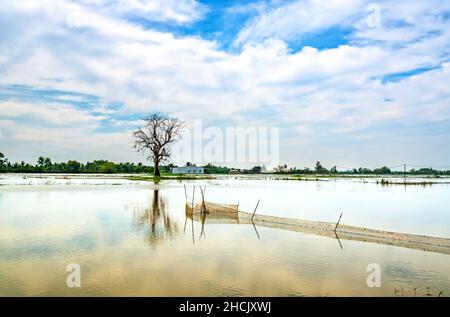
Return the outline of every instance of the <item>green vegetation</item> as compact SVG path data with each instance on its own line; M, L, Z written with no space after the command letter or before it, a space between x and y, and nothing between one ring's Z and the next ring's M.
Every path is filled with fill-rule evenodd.
M219 166L215 166L210 163L208 163L208 164L204 166L206 175L207 174L228 174L231 168Z
M53 163L50 158L39 157L36 164L30 164L23 161L19 163L12 163L8 161L2 153L0 153L0 172L7 173L62 173L77 174L81 173L102 174L111 174L120 173L131 174L146 173L150 174L153 173L153 167L149 166L145 166L141 163L116 163L104 160L96 160L92 162L83 163L73 160L66 162L61 162ZM165 172L169 172L168 167L161 167Z
M377 181L377 184L386 185L419 185L424 186L436 184L436 182L430 181L418 181L420 182L414 181L397 181L385 179L381 179L380 181Z
M105 160L96 160L92 162L82 163L74 160L53 163L51 159L47 157L39 157L35 165L23 161L12 163L7 159L3 153L0 153L0 173L58 173L79 174L83 173L94 174L153 174L154 170L154 166L146 166L141 163L117 163ZM426 176L434 178L438 178L442 176L450 176L450 170L438 170L431 168L411 169L404 173L401 171L393 171L387 167L383 167L374 169L362 168L340 171L335 166L329 169L325 168L320 162L317 162L314 169L305 168L299 169L294 167L288 168L287 165L279 166L274 173L278 175L286 175L288 179L296 179L303 180L320 179L334 177L375 177L382 175L402 176L406 175L411 176ZM259 165L249 169L234 169L223 166L216 166L210 163L204 166L205 174L260 174L262 169ZM195 175L171 174L170 171L174 164L169 164L164 166L160 166L160 179L197 179L200 177ZM148 176L154 181L159 176ZM187 161L186 165L193 165Z
M161 173L161 175L159 176L145 176L141 175L137 176L131 176L127 177L128 180L137 181L148 181L157 182L161 180L186 180L207 179L213 179L213 177L212 176L204 175L191 175L179 174Z
M338 176L357 175L375 175L405 175L403 174L422 176L422 175L429 176L439 177L439 175L450 175L450 170L438 170L431 168L411 169L406 171L406 174L402 171L393 171L389 168L385 166L380 168L371 169L365 168L351 169L343 171L338 171L336 166L331 167L333 168L328 169L322 166L322 164L318 161L315 166L315 169L311 169L307 168L301 169L295 168L297 167L288 168L287 165L282 165L277 168L276 174L308 175L312 175L328 177Z
M141 163L132 163L128 162L122 163L117 163L105 160L96 160L92 162L82 163L74 160L70 160L66 162L59 162L53 163L51 159L47 157L39 157L35 165L23 161L19 163L12 163L0 152L0 173L57 173L80 174L84 173L91 174L153 174L154 170L154 166L146 166ZM197 179L200 177L193 175L173 174L169 173L174 164L169 164L164 166L160 166L160 179ZM204 166L205 170L205 174L228 174L231 169L227 167L217 166L210 164ZM158 178L158 176L136 176L136 178L144 177L144 180L150 179L153 180ZM242 170L242 173L252 173L252 170ZM192 164L188 162L187 164Z

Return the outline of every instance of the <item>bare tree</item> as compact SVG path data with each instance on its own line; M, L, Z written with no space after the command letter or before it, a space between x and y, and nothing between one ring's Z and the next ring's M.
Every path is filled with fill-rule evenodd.
M149 152L148 159L153 161L154 165L154 176L160 176L160 171L159 167L160 163L165 161L171 156L170 145L178 140L181 136L184 123L178 119L164 114L153 114L148 117L144 118L145 124L143 128L139 128L138 130L133 132L133 136L135 139L133 147L137 152L144 153Z

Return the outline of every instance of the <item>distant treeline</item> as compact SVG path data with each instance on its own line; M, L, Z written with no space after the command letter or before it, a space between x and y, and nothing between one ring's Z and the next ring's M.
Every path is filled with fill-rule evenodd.
M142 164L143 163L132 163L128 162L122 163L117 163L105 160L95 160L92 162L82 163L74 160L70 160L66 162L53 162L49 157L39 157L36 162L36 164L31 164L23 161L12 163L5 157L3 153L0 153L0 173L68 173L75 174L79 173L102 174L113 174L117 173L132 174L137 174L141 173L152 174L154 167ZM210 164L204 165L205 173L212 174L227 174L230 170L230 168L217 166ZM169 173L171 169L175 165L171 164L160 166L161 173Z
M146 166L141 163L116 163L105 160L96 160L92 162L82 163L74 160L70 160L67 162L59 162L53 163L50 158L43 157L39 157L35 165L23 161L19 163L18 162L12 163L7 160L1 152L0 155L0 172L7 173L153 173L153 166Z
M105 160L96 160L92 162L82 163L74 160L70 160L66 162L59 162L53 163L49 157L39 157L35 165L23 161L12 163L0 152L0 173L73 173L112 174L117 173L132 174L145 173L149 174L153 173L153 166L147 166L141 163L129 163L131 162L119 163L112 162ZM277 174L320 174L327 175L342 174L344 175L349 174L372 175L403 174L403 171L393 171L387 167L383 167L374 169L362 168L347 170L345 171L339 170L335 167L328 169L322 166L318 161L314 169L305 168L301 169L293 167L279 166L273 171ZM237 174L257 174L264 170L264 167L256 166L251 169L233 169L228 167L216 166L212 164L208 164L204 166L205 173L210 174ZM419 169L409 169L406 174L415 175L450 175L450 170L438 170L431 168L423 168ZM162 173L169 173L174 164L169 164L160 168ZM188 162L187 165L193 165Z
M320 162L317 162L314 169L304 168L305 169L300 169L293 167L288 169L287 165L279 166L276 170L276 174L322 174L331 175L335 174L352 175L403 175L405 171L393 171L388 167L382 167L373 169L363 168L343 170L338 170L336 166L331 167L333 168L328 169L322 166ZM439 170L435 169L431 168L410 169L406 171L406 174L411 175L450 175L450 170Z

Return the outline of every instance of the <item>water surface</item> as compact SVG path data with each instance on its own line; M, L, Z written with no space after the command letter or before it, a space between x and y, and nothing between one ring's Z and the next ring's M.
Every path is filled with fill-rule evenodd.
M319 236L248 225L205 222L205 226L184 216L185 184L190 197L193 186L206 186L206 200L227 203L239 203L240 209L252 211L260 198L259 213L313 220L335 221L343 211L342 223L403 232L450 237L449 185L417 186L387 186L348 180L309 182L259 179L225 179L180 182L167 180L158 184L114 181L114 185L91 183L87 180L74 184L57 183L51 186L40 184L35 186L6 184L0 187L0 295L64 295L121 295L204 296L227 295L267 296L297 295L352 296L386 296L415 295L424 295L428 292L435 296L442 291L445 296L450 294L450 255L355 241L337 240ZM82 288L66 287L66 265L77 262L82 267ZM366 287L368 263L379 263L382 271L380 288Z

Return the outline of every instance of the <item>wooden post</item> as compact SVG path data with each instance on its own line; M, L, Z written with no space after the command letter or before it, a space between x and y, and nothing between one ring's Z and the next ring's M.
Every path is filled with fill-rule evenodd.
M254 216L259 205L260 199L258 199L258 201L253 213L251 219L253 221Z
M204 211L206 212L205 196L206 194L206 185L203 190L202 202Z
M205 197L205 189L203 189L202 192L202 212L206 212Z
M195 243L194 228L194 222L193 217L192 215L191 222L191 226L192 238L193 246Z
M191 224L192 238L193 244L195 244L194 229L194 202L195 188L195 184L193 188L192 206L192 211Z
M200 187L200 193L202 197L201 200L200 209L200 213L203 214L203 190L201 186Z
M195 189L195 184L193 188L192 204L192 214L194 214L194 203Z
M205 186L204 190L201 186L200 189L202 197L201 210L202 215L205 211L206 212L205 200L204 199L206 188Z
M343 213L341 213L337 223L335 227L334 231L335 233L339 224Z

